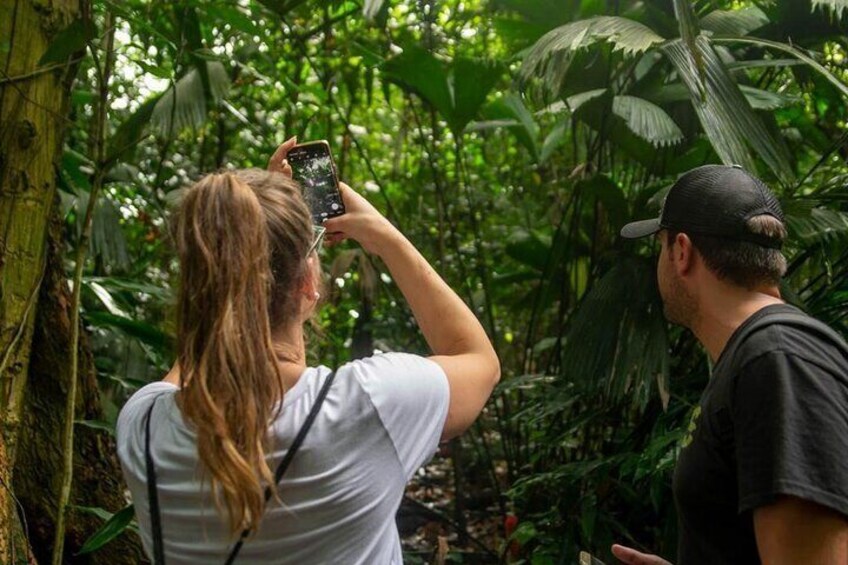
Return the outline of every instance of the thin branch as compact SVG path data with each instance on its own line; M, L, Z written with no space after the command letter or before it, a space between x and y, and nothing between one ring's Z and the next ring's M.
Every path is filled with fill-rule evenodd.
M32 78L49 72L58 69L65 68L82 60L85 57L81 56L70 60L68 63L58 63L38 68L28 73L20 75L10 76L6 75L5 71L1 71L5 76L0 79L0 85L16 82L28 80Z

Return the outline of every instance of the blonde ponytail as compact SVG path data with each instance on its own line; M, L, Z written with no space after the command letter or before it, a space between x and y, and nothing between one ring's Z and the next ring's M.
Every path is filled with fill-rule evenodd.
M271 335L280 325L292 322L297 310L296 288L305 273L306 255L311 235L311 219L296 184L280 174L254 170L208 175L186 191L177 214L175 235L181 267L178 301L177 357L181 377L180 406L184 416L196 430L199 457L209 475L216 502L225 511L232 535L257 525L264 511L264 488L274 480L266 460L268 445L267 431L285 392Z

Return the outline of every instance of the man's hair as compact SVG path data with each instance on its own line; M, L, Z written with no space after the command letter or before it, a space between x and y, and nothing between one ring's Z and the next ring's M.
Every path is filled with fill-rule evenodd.
M763 285L778 286L787 268L787 261L779 249L770 248L746 241L714 236L709 236L687 233L694 247L702 257L706 265L718 278L750 290ZM747 227L750 233L767 236L781 242L785 240L787 232L783 223L773 216L765 214L752 217L747 222ZM679 231L667 230L667 243L669 247L673 244Z

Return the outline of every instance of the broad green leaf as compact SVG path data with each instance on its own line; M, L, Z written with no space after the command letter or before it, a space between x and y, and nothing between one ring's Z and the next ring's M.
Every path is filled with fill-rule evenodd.
M532 47L525 59L520 70L521 76L525 81L536 75L542 76L546 85L552 92L557 92L563 81L575 52L581 49L603 41L610 42L613 46L614 51L622 51L626 56L643 52L665 39L645 25L630 19L616 16L599 16L591 18L566 24L547 33Z
M196 65L166 90L156 102L150 118L151 122L156 132L165 137L175 136L183 130L189 128L198 128L206 121L208 112L207 97L204 86L204 75L208 75L210 103L216 104L223 99L230 86L230 79L222 63L218 61L199 61Z
M487 61L464 58L458 58L449 64L441 61L425 50L417 46L411 46L404 49L403 53L387 61L383 66L383 72L389 80L416 94L434 107L455 133L461 132L469 122L477 116L488 94L499 79L503 71L499 64Z
M708 14L701 19L699 24L702 29L712 32L715 36L743 36L770 23L767 15L759 8L755 6L748 6L737 10L716 10Z
M98 282L86 279L84 282L94 293L100 300L109 312L114 315L119 316L128 317L127 313L117 304L111 294L102 286Z
M112 541L124 532L130 525L134 518L134 505L130 505L111 516L101 528L86 540L77 555L82 555L94 552Z
M71 55L85 48L88 42L92 40L96 35L97 29L90 23L80 17L72 22L55 36L38 62L38 66L45 66L54 63L61 63L67 61Z
M508 128L513 132L520 143L526 147L537 161L539 156L538 140L540 128L519 95L515 93L509 93L504 96L493 101L482 110L482 114L486 121L480 122L473 122L467 127L468 131L496 128Z
M580 385L581 389L591 394L601 394L615 401L628 397L637 405L644 405L654 392L657 373L668 373L669 360L668 340L661 302L655 283L655 267L652 261L634 258L622 258L600 279L584 298L570 318L563 353L563 377Z
M695 42L695 53L681 40L669 42L662 49L672 62L689 90L691 100L705 132L722 161L726 164L738 164L751 171L756 171L755 162L748 149L749 145L784 182L791 180L793 173L789 164L791 160L783 141L767 129L758 115L753 111L733 78L704 36L699 36ZM703 85L695 59L699 59L703 62L704 81Z
M403 53L386 61L383 66L383 73L389 80L418 95L431 105L443 116L450 115L452 108L452 99L448 84L448 72L444 63L436 58L424 49L415 45L404 47Z
M117 316L107 312L99 311L94 312L86 312L85 317L86 321L94 326L105 328L114 328L120 330L129 336L134 337L147 344L157 349L164 349L171 339L167 334L158 328L148 323L121 316Z
M499 64L491 61L470 59L461 57L454 60L450 66L449 85L452 101L451 113L447 118L454 132L461 132L469 122L478 115L489 93L499 80L503 70Z
M625 95L618 95L613 98L612 108L614 113L625 121L628 127L633 133L657 147L662 147L680 143L683 139L683 133L670 116L660 107L642 98Z

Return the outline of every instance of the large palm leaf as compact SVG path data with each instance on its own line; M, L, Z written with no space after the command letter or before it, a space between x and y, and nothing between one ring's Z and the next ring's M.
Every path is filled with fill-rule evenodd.
M645 25L630 19L616 16L598 16L561 26L545 34L531 49L524 61L520 71L521 76L526 80L537 74L542 75L551 91L558 92L574 55L579 50L603 41L611 43L615 51L622 51L626 56L643 52L655 45L663 42L664 38Z
M672 41L663 46L663 51L672 62L690 93L690 98L704 130L722 161L729 164L739 164L750 170L757 170L748 146L752 148L780 178L786 181L792 178L791 160L785 145L767 129L759 116L754 112L730 73L718 56L707 38L700 34L691 47L681 40Z
M166 136L174 135L185 129L198 127L206 121L209 107L223 99L230 87L230 79L223 64L218 61L200 61L166 90L154 105L150 122L159 134ZM204 84L204 74L208 76L208 102Z

